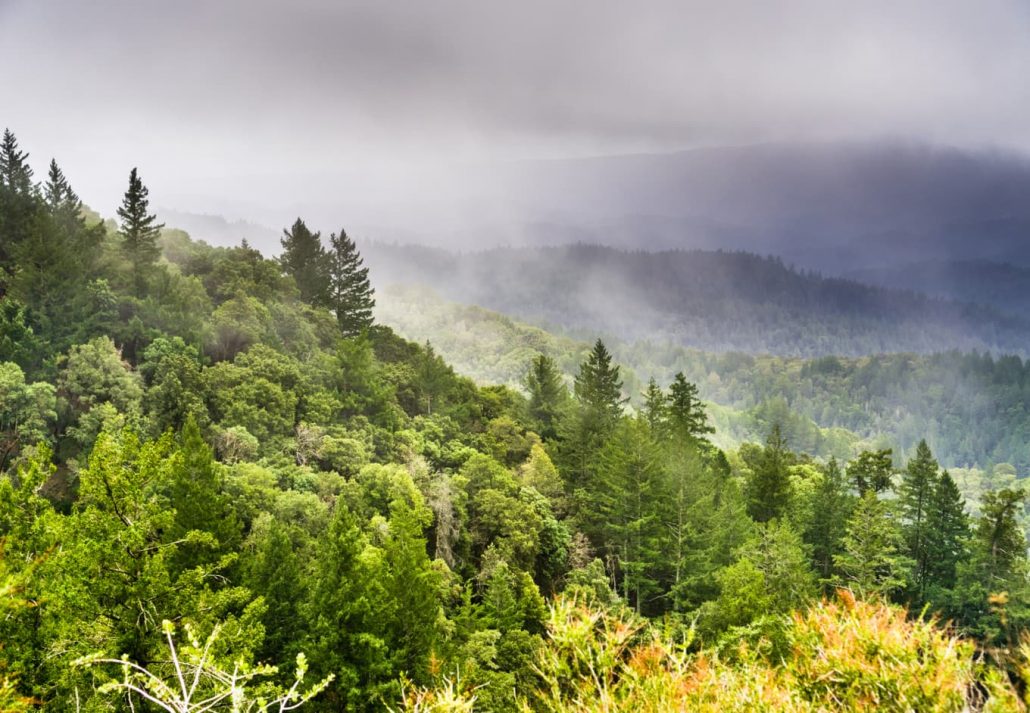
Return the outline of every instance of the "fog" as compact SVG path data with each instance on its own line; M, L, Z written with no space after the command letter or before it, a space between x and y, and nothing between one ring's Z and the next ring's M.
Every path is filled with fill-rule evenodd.
M347 228L372 238L461 246L584 239L650 248L681 241L692 246L761 246L754 226L767 215L759 210L738 225L729 219L764 201L782 206L773 223L798 211L781 189L778 171L729 173L736 182L711 201L698 182L686 186L631 171L638 189L629 195L609 179L625 167L592 163L611 189L598 190L583 157L668 152L729 146L925 145L953 147L994 168L1030 150L1030 84L1030 6L1023 2L675 2L625 3L598 1L498 3L446 0L429 3L219 1L0 0L0 123L15 131L40 172L55 155L85 200L106 215L114 212L129 168L138 165L156 203L170 213L214 214L278 229L301 213L325 231ZM819 176L849 196L852 165L831 155ZM951 203L955 191L929 191L919 207L926 214ZM874 202L862 215L849 214L838 236L853 239L855 222L879 210ZM819 196L799 187L793 200L809 204ZM266 251L276 247L268 231L254 230ZM1008 203L988 214L976 207L978 219L1006 215ZM801 233L826 233L824 215L815 229L806 222ZM921 217L901 227L926 231ZM769 250L784 248L773 234ZM788 153L777 166L795 164ZM876 230L898 229L888 220Z

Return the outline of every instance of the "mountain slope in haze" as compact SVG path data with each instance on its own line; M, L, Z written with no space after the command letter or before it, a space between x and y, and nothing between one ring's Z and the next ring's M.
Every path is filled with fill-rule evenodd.
M907 292L883 289L795 270L779 260L743 253L692 251L632 252L587 245L541 248L497 249L461 254L421 247L366 244L362 249L377 284L424 284L457 301L485 306L540 326L555 327L585 339L600 333L627 341L663 341L710 351L737 351L806 356L834 354L855 355L905 351L924 353L952 349L1026 353L1030 346L1030 325L1021 318L1003 315L991 308L930 298Z
M921 438L926 438L945 467L978 466L989 471L994 464L1011 463L1022 476L1030 471L1030 364L1016 357L999 357L952 352L932 355L886 354L855 358L823 357L811 359L740 354L713 354L668 344L613 342L607 344L623 369L624 391L639 406L641 392L650 376L667 385L678 370L698 386L702 397L711 404L710 412L724 446L733 446L744 441L763 441L773 423L779 423L792 447L825 457L852 458L861 447L893 447L897 455L909 454ZM377 319L408 339L427 341L447 360L478 381L519 386L530 359L539 352L551 356L570 379L590 346L589 342L556 335L483 308L449 301L426 289L393 287L378 291Z
M847 273L847 277L865 283L895 289L911 289L927 295L988 305L1013 316L1022 316L1030 313L1030 268L1019 267L1009 264L986 261L929 261L887 267L856 270Z

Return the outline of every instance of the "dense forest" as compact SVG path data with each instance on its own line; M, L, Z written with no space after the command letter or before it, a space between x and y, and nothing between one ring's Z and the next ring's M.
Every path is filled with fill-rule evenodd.
M9 131L0 145L0 577L0 708L13 711L248 710L570 711L575 710L1020 710L1030 653L1021 636L1030 620L1026 540L1020 524L1025 494L1013 486L982 492L972 516L958 485L924 440L904 455L873 447L842 461L801 452L774 417L759 442L720 449L698 386L684 372L649 381L632 409L622 369L600 339L578 356L570 386L553 356L527 350L520 385L478 385L449 367L431 345L409 342L374 320L375 293L357 247L343 229L324 238L299 219L283 233L281 255L272 261L247 245L216 249L157 223L142 176L133 168L116 220L104 221L83 206L55 162L40 183Z
M813 358L706 352L655 341L628 342L614 341L607 344L622 366L626 392L634 406L640 406L647 381L652 376L666 383L679 371L698 386L700 395L709 405L720 433L715 442L727 447L762 438L777 421L790 447L824 457L851 458L866 447L893 448L897 457L911 455L924 437L942 462L952 468L993 470L1013 468L1023 475L1030 470L1030 365L1017 356L993 356L988 353L880 354L854 358L830 356ZM380 290L378 317L408 338L430 342L449 363L481 383L503 383L517 388L523 377L527 360L537 352L549 355L569 381L591 344L519 322L484 308L452 303L426 288L393 286Z
M864 355L891 352L928 353L952 349L1004 352L1026 354L1030 345L1030 324L1024 316L1006 315L991 307L939 299L796 270L778 259L740 252L700 251L631 252L595 245L577 245L543 248L499 248L463 253L416 246L371 243L362 248L379 287L395 283L426 285L455 301L480 305L546 328L557 328L587 341L596 335L624 341L649 340L709 351L737 351L795 356Z

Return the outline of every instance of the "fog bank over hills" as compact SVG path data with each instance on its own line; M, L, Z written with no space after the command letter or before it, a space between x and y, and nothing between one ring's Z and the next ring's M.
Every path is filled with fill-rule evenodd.
M701 251L631 252L598 246L503 248L461 254L427 247L363 243L362 250L374 281L379 287L394 284L424 284L455 301L479 305L546 327L556 328L585 340L604 334L628 341L668 342L697 349L807 356L835 354L856 355L903 351L927 353L951 349L1025 353L1030 349L1030 325L1021 317L1005 315L992 308L931 298L908 291L890 290L794 270L778 259L739 252Z
M858 142L777 143L691 150L673 153L450 166L388 178L371 177L361 189L280 209L270 206L244 218L270 226L289 224L299 214L326 233L343 227L359 237L460 249L506 246L589 243L652 251L671 248L744 250L780 256L788 262L832 274L935 260L987 260L1030 267L1030 161L1021 155L990 150L959 149L898 140ZM197 237L221 242L244 237L267 253L279 250L275 231L232 225L217 227L191 230Z

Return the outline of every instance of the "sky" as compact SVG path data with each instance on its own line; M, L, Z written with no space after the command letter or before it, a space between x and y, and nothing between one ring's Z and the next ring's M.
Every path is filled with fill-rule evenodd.
M617 2L605 0L534 0L504 3L475 0L419 0L408 2L317 0L0 0L0 124L14 130L40 173L53 155L86 201L106 215L113 212L132 166L138 166L157 205L274 223L310 204L331 205L345 215L360 213L370 221L405 207L437 202L452 192L474 200L476 183L452 178L502 162L771 142L901 137L951 145L1030 153L1030 4L1024 0L840 2L830 0Z

